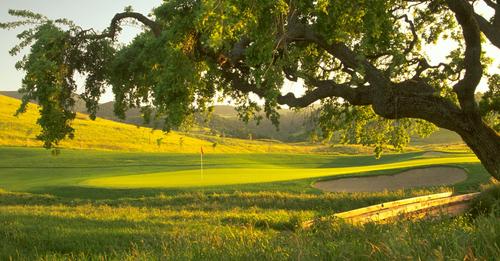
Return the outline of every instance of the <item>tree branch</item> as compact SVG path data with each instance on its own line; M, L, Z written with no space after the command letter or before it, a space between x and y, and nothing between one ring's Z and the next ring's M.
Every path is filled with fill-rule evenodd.
M119 30L119 23L125 19L132 18L140 22L151 30L153 34L157 37L161 34L161 28L159 24L140 13L134 12L124 12L118 13L112 18L110 25L103 33L99 34L86 34L94 30L87 30L81 31L77 37L82 37L86 39L101 39L108 38L115 39L116 35Z
M498 48L500 48L500 19L495 19L496 25L491 23L482 16L474 12L474 16L481 30L489 41ZM500 15L500 11L495 12Z
M311 84L317 87L317 88L307 93L300 97L296 97L292 92L285 95L281 95L277 97L277 102L282 105L287 105L291 107L300 108L306 107L316 101L330 97L337 97L345 99L354 105L370 105L373 97L372 88L369 86L361 86L354 88L347 84L338 84L331 80L319 80L310 78L306 80ZM252 92L261 97L265 97L265 94L263 90L257 88L254 84L250 83L241 77L237 73L226 70L222 70L222 75L231 85L234 89L246 93Z
M474 17L474 13L469 4L463 1L449 0L445 0L451 11L455 13L456 18L462 29L466 47L464 61L465 73L464 77L455 84L453 88L458 97L461 106L464 111L479 115L478 107L475 101L474 93L482 77L483 72L480 57L481 59L481 46L480 31L477 23Z

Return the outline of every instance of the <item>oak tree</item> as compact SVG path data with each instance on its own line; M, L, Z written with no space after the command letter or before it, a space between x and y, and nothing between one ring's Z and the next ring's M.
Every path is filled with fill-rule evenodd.
M400 148L408 143L411 134L428 133L436 126L457 132L475 153L492 176L500 180L500 123L500 76L486 73L491 60L482 50L483 44L488 43L500 48L500 3L496 0L280 0L167 0L148 14L135 13L130 7L112 17L109 27L102 32L82 28L65 19L53 20L29 11L10 10L10 14L20 18L18 22L2 23L1 28L29 27L19 34L20 43L10 51L14 55L25 47L30 47L29 52L16 66L26 72L21 90L24 95L21 113L29 100L37 100L41 107L41 115L38 122L43 128L39 137L49 149L62 139L73 135L71 123L75 116L72 108L77 85L74 80L77 73L85 77L85 90L82 95L91 116L95 116L99 98L109 85L115 96L115 113L123 117L127 108L140 107L147 119L153 109L156 117L163 117L167 130L180 125L195 112L206 110L219 97L229 98L237 104L243 121L258 116L261 109L276 124L279 120L278 108L284 105L294 108L302 108L314 104L320 111L318 122L326 136L334 132L340 133L345 140L376 146L378 154L385 143ZM451 41L446 60L434 65L427 55L427 50L443 39ZM145 29L128 44L119 44L116 39L125 23L137 23ZM287 81L303 83L303 95L281 92ZM489 88L478 104L475 96L477 87L482 78L488 78ZM477 3L487 6L494 13L490 18L477 13ZM256 102L252 95L262 98L263 102Z

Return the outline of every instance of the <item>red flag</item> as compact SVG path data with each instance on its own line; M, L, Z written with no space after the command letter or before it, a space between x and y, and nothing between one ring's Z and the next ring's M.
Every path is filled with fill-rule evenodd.
M204 153L203 148L204 147L200 146L200 151L203 156Z

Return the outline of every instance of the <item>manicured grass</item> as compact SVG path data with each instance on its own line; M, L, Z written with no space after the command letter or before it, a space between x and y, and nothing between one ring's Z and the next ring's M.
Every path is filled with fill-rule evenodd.
M242 168L210 168L203 170L203 174L199 169L164 172L150 174L128 175L89 179L82 182L80 184L89 186L118 188L165 187L185 187L214 186L238 184L271 182L330 176L350 174L357 174L365 172L388 170L421 166L450 164L453 163L474 163L478 162L477 157L453 157L449 158L420 159L365 166L359 166L364 164L361 158L358 166L331 168L302 168L295 166L289 166L285 167L277 166L270 166L267 168L257 167L241 169Z
M174 189L203 187L210 188L218 188L229 185L241 185L253 183L293 182L312 182L315 178L354 174L359 175L392 174L394 170L420 166L453 164L464 167L477 165L478 159L469 154L444 154L435 158L422 157L422 153L415 153L386 155L378 160L371 156L336 156L303 154L205 154L203 176L200 170L200 158L197 154L124 153L96 151L64 150L60 156L53 156L45 150L20 148L0 148L0 187L13 191L43 192L56 190L57 187L72 187L114 189L126 189L167 188ZM488 176L483 170L479 169L471 173L471 179L484 182Z

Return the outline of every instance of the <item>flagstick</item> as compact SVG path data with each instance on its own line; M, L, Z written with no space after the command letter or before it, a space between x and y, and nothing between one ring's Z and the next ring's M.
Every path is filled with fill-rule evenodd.
M200 167L201 172L200 172L202 184L203 182L203 153L200 153L200 165L201 169Z
M200 147L200 170L201 182L201 186L203 197L205 196L204 193L204 186L203 182L204 184L203 169L203 153L204 155L203 149L204 148Z

